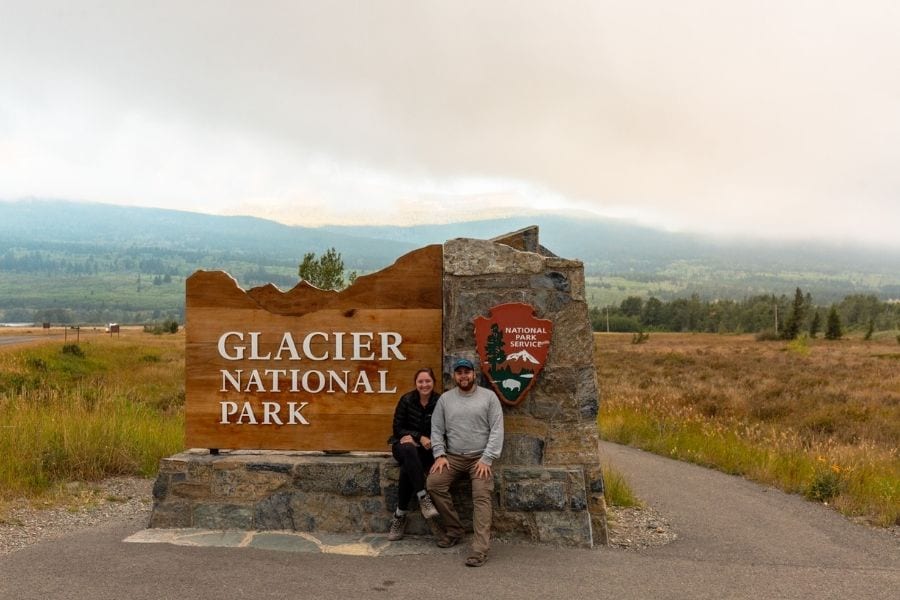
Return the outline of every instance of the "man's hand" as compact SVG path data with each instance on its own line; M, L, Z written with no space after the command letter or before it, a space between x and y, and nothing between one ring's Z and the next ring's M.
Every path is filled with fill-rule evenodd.
M416 442L411 435L405 435L398 441L402 444L414 444L415 446Z
M492 470L491 466L486 464L479 460L475 466L475 473L477 478L483 479L487 479L492 476Z
M439 473L445 469L449 469L449 462L445 456L441 456L436 459L429 472L430 473Z
M430 450L432 446L431 442L429 437L422 435L424 436L420 436L420 443L423 448L427 450Z

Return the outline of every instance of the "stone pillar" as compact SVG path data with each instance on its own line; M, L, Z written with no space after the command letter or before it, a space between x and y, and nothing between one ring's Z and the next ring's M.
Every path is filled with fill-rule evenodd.
M553 335L547 362L535 386L517 407L504 406L505 442L502 456L495 470L495 508L494 531L501 537L526 537L536 541L588 547L607 543L606 514L600 465L597 422L599 396L593 359L593 338L585 295L583 264L579 261L560 258L539 245L537 226L493 240L457 239L446 242L443 249L444 290L443 371L445 389L453 385L449 365L456 357L466 357L478 364L474 330L475 317L488 316L491 307L515 301L533 306L537 317L553 321Z

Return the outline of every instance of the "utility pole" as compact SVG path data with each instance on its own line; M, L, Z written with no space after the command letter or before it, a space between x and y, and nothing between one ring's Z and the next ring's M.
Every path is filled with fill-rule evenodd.
M775 334L778 335L778 305L776 302L775 307Z
M609 323L609 307L607 306L605 307L606 313L606 332L608 333L610 332Z

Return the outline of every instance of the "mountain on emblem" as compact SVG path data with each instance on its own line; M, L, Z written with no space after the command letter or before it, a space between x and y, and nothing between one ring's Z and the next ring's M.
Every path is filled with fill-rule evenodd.
M519 361L524 362L535 364L540 364L540 362L526 350L522 350L522 351L508 355L506 357L507 362Z
M510 406L518 405L535 383L547 360L552 332L552 324L550 320L535 318L533 306L521 303L509 303L490 308L490 317L479 317L475 319L475 336L482 370L501 401Z

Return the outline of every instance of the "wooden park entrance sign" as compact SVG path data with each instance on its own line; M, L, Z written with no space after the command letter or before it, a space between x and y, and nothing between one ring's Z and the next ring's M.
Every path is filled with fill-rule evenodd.
M152 529L291 530L313 533L385 533L397 503L400 470L387 450L393 414L399 396L412 388L415 371L430 366L439 376L438 388L450 385L454 359L465 358L480 365L481 383L494 386L504 403L504 442L501 457L494 463L493 534L498 537L588 547L606 540L605 509L596 420L599 402L582 262L559 257L539 244L536 226L490 240L459 238L410 252L382 271L358 278L352 286L340 292L319 290L303 282L284 293L271 284L244 291L227 273L199 271L186 280L186 451L163 459L153 490ZM425 534L431 529L417 511L410 511L406 532Z
M186 443L188 447L243 449L365 451L385 451L397 397L412 387L414 372L425 366L437 369L441 362L442 300L442 246L433 244L408 254L378 273L359 277L352 287L339 292L321 290L303 282L284 293L271 284L244 292L226 272L197 271L186 282Z

